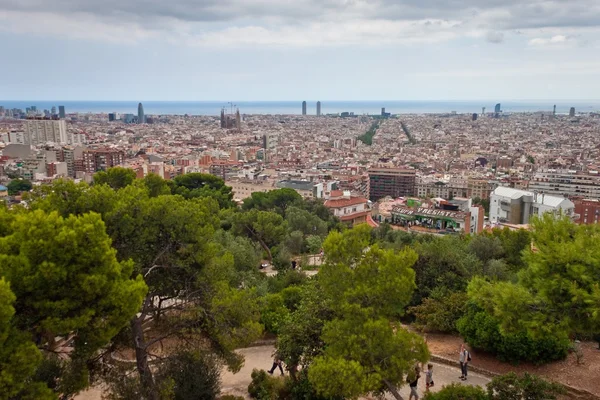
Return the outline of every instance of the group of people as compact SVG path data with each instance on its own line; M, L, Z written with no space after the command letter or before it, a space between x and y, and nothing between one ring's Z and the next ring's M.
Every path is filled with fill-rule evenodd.
M414 400L419 400L419 395L417 391L418 382L421 377L421 367L417 365L414 370L414 374L409 374L406 381L409 383L410 391L409 400L416 399ZM467 380L468 370L468 365L471 360L471 355L464 344L462 344L459 353L459 362L461 370L461 375L458 379L465 381ZM428 362L425 374L426 391L429 391L430 388L434 386L433 373L433 364ZM275 352L274 361L270 370L266 371L271 375L278 367L283 377L284 373L281 357Z
M468 365L471 360L470 352L467 350L464 344L462 344L459 353L459 362L461 370L461 376L458 378L463 381L467 381L468 369ZM413 399L418 400L420 395L417 393L418 382L421 377L421 369L419 366L415 366L414 375L410 373L406 380L409 384L410 390L409 400ZM426 391L429 391L430 388L434 386L433 373L433 364L429 363L425 373Z

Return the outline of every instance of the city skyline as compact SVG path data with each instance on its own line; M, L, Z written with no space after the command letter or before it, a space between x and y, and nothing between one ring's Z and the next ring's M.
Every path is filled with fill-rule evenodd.
M330 0L322 2L307 0L291 4L265 0L232 0L224 5L175 0L167 5L144 1L119 2L111 0L101 6L93 1L78 1L76 7L68 0L44 3L26 0L19 2L0 1L0 36L6 54L23 54L5 59L3 72L12 79L3 83L2 96L9 99L138 100L187 100L233 98L241 100L294 100L300 98L370 100L404 98L417 100L432 99L594 99L600 91L600 4L593 0L534 0L524 4L515 0L484 2L465 0L452 2L401 0L352 1ZM41 69L39 59L46 60Z

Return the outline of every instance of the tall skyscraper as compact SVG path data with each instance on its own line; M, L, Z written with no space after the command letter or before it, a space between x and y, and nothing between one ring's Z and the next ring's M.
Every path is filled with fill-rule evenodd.
M241 132L241 118L240 113L238 108L236 111L236 117L235 115L236 121L236 126L237 130Z
M306 101L303 101L302 104L302 115L307 115L307 105Z
M225 114L225 110L226 109L222 108L220 118L220 127L224 129L226 128L226 121Z
M501 103L497 103L495 106L495 108L494 112L497 114L501 112Z
M139 124L143 124L145 122L145 118L143 106L141 102L138 105L138 122Z
M316 105L317 109L317 116L321 116L321 103L319 100Z
M54 105L51 109L51 114L54 115L56 114L56 108Z
M478 115L477 113L473 113L472 116L472 121L476 121L478 119Z
M553 110L553 114L555 117L556 113L556 105L554 105Z
M66 117L65 106L59 105L59 117L63 119Z
M481 112L482 116L485 116L485 113L486 107L482 107L482 114Z
M575 115L575 108L573 107L571 107L569 112L569 116L572 117L576 116Z

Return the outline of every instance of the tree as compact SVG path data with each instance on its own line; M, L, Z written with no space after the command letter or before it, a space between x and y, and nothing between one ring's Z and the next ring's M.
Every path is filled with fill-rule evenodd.
M14 341L21 341L16 355L24 358L26 350L30 364L24 363L23 368L27 365L37 367L41 359L40 353L31 353L32 346L18 338L33 337L39 349L45 352L56 352L60 345L55 339L60 336L72 338L74 351L70 353L71 364L78 367L68 372L75 374L69 377L79 382L70 388L70 393L64 389L69 380L63 376L56 390L66 395L81 390L87 383L85 361L101 347L108 343L137 311L147 288L140 276L132 276L133 266L132 262L118 262L101 218L96 214L87 214L63 218L55 212L47 214L40 210L14 212L0 209L1 219L6 223L0 239L0 276L9 283L13 296L14 310L11 322L14 336L11 347L15 347ZM19 383L28 382L32 379L32 374L22 374Z
M600 291L597 284L600 279L600 229L595 225L576 225L566 217L557 218L549 213L532 221L532 237L535 248L525 251L525 260L527 267L519 272L517 283L500 282L493 284L480 280L474 280L469 286L469 296L478 299L479 305L499 319L503 332L512 332L524 329L536 336L545 336L549 335L561 337L574 333L584 333L593 334L600 331Z
M94 210L101 213L119 260L133 260L134 274L141 273L149 289L137 313L129 322L129 328L120 334L135 350L139 387L142 392L137 398L156 400L160 391L149 363L153 350L167 338L178 337L188 343L205 348L207 344L233 371L240 367L242 358L232 352L235 347L247 344L259 336L262 330L258 321L260 316L255 291L251 289L236 289L240 286L235 267L235 257L213 239L220 224L218 202L210 196L191 196L187 199L178 195L160 195L151 198L150 189L139 180L130 185L115 191L107 185L75 185L71 183L60 182L45 189L45 194L35 195L30 207L38 209L57 209L66 214ZM148 328L155 328L152 337L148 337ZM127 382L130 387L136 386Z
M287 208L286 214L285 218L288 224L290 231L299 231L305 235L314 235L323 236L327 234L327 223L319 218L319 217L309 212L292 206Z
M142 181L144 185L148 188L150 198L151 197L156 197L160 195L167 195L171 194L171 190L166 180L156 174L150 173L144 177Z
M558 384L552 382L548 382L535 375L530 374L526 372L520 376L511 371L511 373L493 378L491 382L487 385L488 397L491 400L556 400L558 395L566 392L564 387Z
M414 267L416 274L417 289L412 304L417 305L421 303L424 298L429 297L431 292L437 288L451 292L464 291L470 279L483 271L481 260L468 250L466 242L460 238L447 236L434 238L427 242L419 243L413 247L420 256Z
M430 331L445 332L452 333L457 331L456 326L456 322L465 314L468 297L465 292L449 292L442 290L434 290L429 297L425 299L420 305L408 309L416 318L415 324L425 330Z
M501 242L497 237L493 237L481 235L478 235L471 239L468 245L468 249L474 254L476 255L479 260L481 260L484 265L488 263L491 259L500 259L504 254L504 250Z
M18 194L21 192L26 192L31 190L32 186L31 182L25 179L14 179L7 185L8 193L9 195L13 196Z
M178 194L188 199L199 197L209 197L216 200L221 208L225 208L234 207L232 188L225 185L224 180L213 175L200 173L190 173L177 176L172 180L172 190L173 194Z
M450 385L444 386L438 393L428 392L423 399L428 400L490 400L484 389L477 386L463 385L457 383L453 383Z
M318 254L321 249L323 244L323 240L319 236L311 235L306 238L307 247L310 254Z
M242 209L248 211L254 209L261 211L273 211L279 213L283 218L286 214L287 207L297 204L300 205L303 201L302 196L294 190L289 188L273 190L265 193L258 192L253 194L243 202Z
M234 223L235 229L238 234L246 236L258 242L266 253L269 260L272 261L272 256L270 248L278 243L284 237L286 230L286 226L281 216L275 213L253 209L247 212L238 213L234 218Z
M416 362L424 362L428 357L427 347L419 336L408 332L392 321L402 314L412 295L415 274L411 267L415 262L418 255L409 248L399 252L382 250L376 245L367 248L371 235L369 227L360 226L343 233L332 232L324 243L326 263L321 269L318 279L321 291L332 312L331 319L324 321L323 327L313 326L310 330L319 331L324 350L314 356L308 370L309 380L320 396L354 398L369 392L390 392L397 398L401 398L396 388L403 383L403 375L409 371ZM295 353L296 360L300 360L303 356ZM303 313L303 304L297 310ZM310 354L313 350L304 350Z
M217 398L220 392L220 364L218 359L211 353L204 353L192 350L191 351L184 348L178 350L169 357L165 363L161 365L157 375L157 381L163 392L169 394L168 398L175 400L185 400L192 399L213 400Z
M120 189L132 184L136 178L136 172L132 169L120 167L114 167L107 170L98 172L94 176L94 184L99 185L107 184L114 189Z
M292 254L297 255L302 253L304 246L304 235L299 231L293 231L286 237L285 241L285 245L287 249L289 249Z

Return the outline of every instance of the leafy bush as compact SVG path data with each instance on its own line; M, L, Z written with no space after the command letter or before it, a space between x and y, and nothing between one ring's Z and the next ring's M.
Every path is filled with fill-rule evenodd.
M513 372L502 376L495 377L487 386L489 400L556 400L558 394L565 394L565 388L558 384L546 381L535 375L525 373L520 377Z
M528 361L539 364L562 359L567 356L570 343L568 338L557 336L533 337L525 331L509 334L501 334L500 329L500 322L494 317L488 314L474 304L469 303L466 314L457 321L457 329L465 341L473 347L496 355L500 360L512 362Z
M248 393L253 399L260 400L269 400L288 399L287 389L288 383L289 378L278 378L268 375L266 371L254 369L251 374L252 381L248 387Z
M246 399L242 396L228 395L223 395L218 398L218 400L244 400Z
M280 295L282 296L285 307L291 312L296 310L300 301L302 297L302 288L298 286L290 286L281 291Z
M475 386L463 385L456 383L443 387L438 393L429 392L424 396L423 400L489 400L487 393L482 388Z
M260 315L261 313L260 323L264 325L266 331L277 334L282 325L286 322L289 317L289 310L285 307L283 295L279 294L268 294L260 299Z
M456 322L464 315L468 298L467 294L463 292L453 292L449 293L439 290L433 290L431 297L425 299L422 304L408 309L416 318L415 324L419 327L427 331L448 332L456 332Z
M557 395L565 393L565 389L560 385L543 380L537 376L526 373L520 376L512 372L508 374L496 377L487 385L487 392L480 387L463 385L455 383L448 386L444 386L439 392L435 393L430 392L425 395L424 400L557 400Z
M169 390L173 400L199 399L200 400L212 400L216 399L220 391L220 367L216 357L212 354L188 351L180 351L175 354L170 356L159 368L156 379L166 391Z

